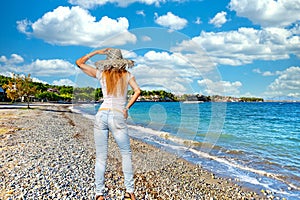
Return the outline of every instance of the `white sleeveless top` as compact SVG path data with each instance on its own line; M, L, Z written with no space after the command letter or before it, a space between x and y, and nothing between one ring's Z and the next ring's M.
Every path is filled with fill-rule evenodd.
M124 108L127 101L128 83L130 79L134 77L131 73L127 72L126 78L127 87L125 87L124 93L117 96L109 95L107 93L107 89L106 82L105 78L102 77L102 72L104 71L97 70L96 77L99 81L101 85L103 96L103 100L104 100L100 107L101 108L110 108L122 111Z

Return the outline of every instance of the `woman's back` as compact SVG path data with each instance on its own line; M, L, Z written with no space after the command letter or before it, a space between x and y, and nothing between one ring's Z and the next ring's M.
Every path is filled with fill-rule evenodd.
M128 86L129 80L134 77L133 76L132 74L125 70L119 71L121 70L115 71L117 70L104 70L103 72L99 71L97 74L97 78L100 82L102 88L103 98L103 103L101 104L101 108L112 108L120 110L123 110L124 107L127 99Z

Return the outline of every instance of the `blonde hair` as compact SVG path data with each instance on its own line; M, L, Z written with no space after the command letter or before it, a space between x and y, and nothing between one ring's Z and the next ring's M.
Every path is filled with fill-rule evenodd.
M123 69L119 69L111 68L112 69L104 70L101 77L104 77L106 82L107 94L109 95L118 96L122 96L124 93L127 86L127 78L126 74L128 73L127 70Z

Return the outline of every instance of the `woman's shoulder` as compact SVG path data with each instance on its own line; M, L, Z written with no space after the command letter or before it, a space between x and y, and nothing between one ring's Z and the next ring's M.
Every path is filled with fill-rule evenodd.
M129 80L135 76L131 73L132 72L127 71L127 75L128 79Z
M103 70L97 69L96 74L96 78L100 80L102 77Z

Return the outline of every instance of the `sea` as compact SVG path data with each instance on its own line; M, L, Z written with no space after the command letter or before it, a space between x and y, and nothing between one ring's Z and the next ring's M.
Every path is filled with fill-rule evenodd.
M241 185L253 189L259 193L263 190L270 191L277 197L289 199L300 199L300 102L294 102L232 102L228 103L214 102L136 102L129 111L128 123L130 136L174 154L194 164L199 165L220 177L229 178ZM101 104L87 104L73 105L73 110L81 113L92 120Z

